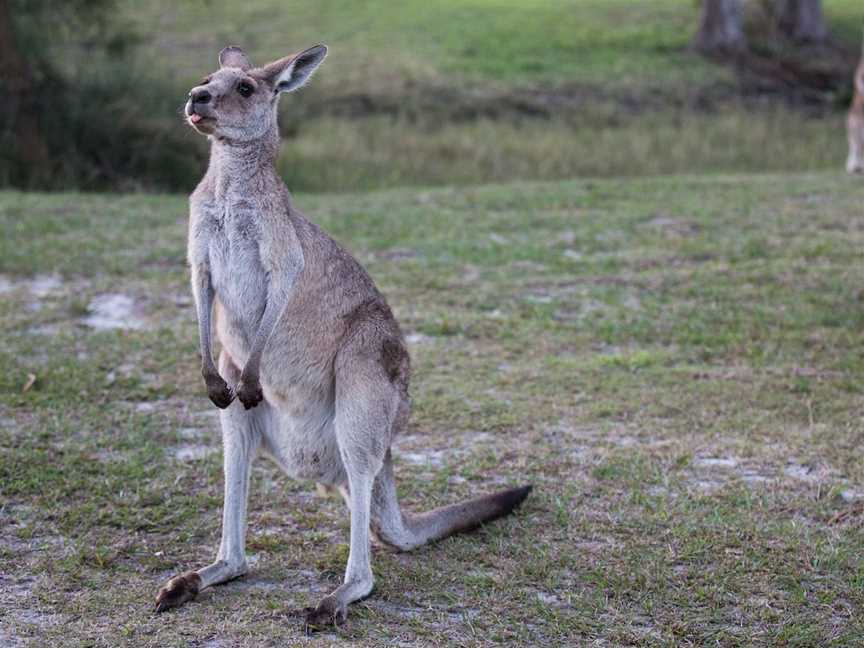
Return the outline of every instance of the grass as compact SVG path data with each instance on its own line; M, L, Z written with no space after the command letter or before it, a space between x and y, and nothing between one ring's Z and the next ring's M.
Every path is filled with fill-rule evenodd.
M211 561L218 540L222 490L217 424L198 377L194 320L183 261L185 197L0 193L0 366L0 610L0 640L6 645L172 646L317 645L490 645L854 645L861 635L864 464L860 456L864 333L860 288L864 185L838 173L727 175L532 183L297 197L297 204L357 254L383 288L410 338L414 367L414 413L409 433L396 444L397 475L405 505L420 510L498 486L532 481L538 488L517 516L407 555L375 550L376 593L352 609L347 627L306 640L297 612L337 585L347 550L347 519L341 502L317 497L311 485L290 482L261 460L254 471L249 536L252 572L240 581L211 590L178 612L152 617L152 596L166 576ZM134 327L96 331L82 324L96 295L130 295Z
M302 128L296 136L286 140L278 167L290 186L299 186L311 191L325 191L331 187L386 187L429 184L469 184L473 182L504 182L514 178L545 179L581 176L598 177L688 173L696 169L717 172L821 170L842 167L848 153L843 115L816 118L780 108L752 111L738 105L703 114L685 109L628 117L615 108L597 112L588 119L525 120L511 123L490 119L428 127L409 121L375 117L358 122L332 118L318 120Z
M276 58L319 41L332 44L330 64L317 81L327 87L358 89L410 79L419 80L455 76L456 80L497 81L509 83L580 82L633 86L707 84L729 78L721 67L685 54L698 22L699 5L689 0L654 0L638 4L628 0L522 0L445 0L432 4L418 0L406 0L396 4L383 0L370 0L360 4L344 0L297 0L287 6L274 0L251 0L240 4L225 0L195 0L182 4L161 0L145 3L120 2L130 22L146 33L158 24L159 36L152 58L189 82L215 63L215 54L227 42L245 43L258 60ZM854 42L860 38L861 9L856 0L823 0L831 29Z
M271 0L132 3L120 0L120 17L141 34L144 44L130 73L143 88L156 82L176 89L149 92L133 107L108 93L94 104L115 106L112 111L128 122L113 131L154 128L157 155L123 162L141 170L138 175L113 167L87 185L102 188L112 172L121 174L115 189L155 185L190 190L205 152L203 139L187 133L185 153L177 111L190 87L215 66L216 53L227 43L244 45L259 63L324 40L331 46L329 59L307 89L283 99L282 127L288 144L280 166L288 183L299 190L329 193L403 186L596 176L653 175L686 172L824 170L842 167L846 144L841 114L849 100L844 92L827 97L818 111L789 107L780 96L752 97L730 68L699 57L688 47L698 19L698 3L691 0L577 0L513 2L509 0L366 2L298 0L288 4ZM832 31L857 51L862 15L858 0L824 0ZM128 78L113 67L103 71L90 62L86 50L56 53L71 79ZM78 109L81 124L94 126L92 92ZM773 45L759 34L754 47L771 52ZM119 147L95 146L96 151Z
M358 5L347 0L301 1L286 7L271 0L255 0L239 5L223 0L179 4L159 0L144 7L130 5L129 18L145 30L158 21L165 26L164 42L172 41L172 47L156 56L173 56L173 49L192 34L201 35L177 71L198 74L199 67L213 64L213 54L226 39L254 43L260 57L276 58L302 46L321 41L333 43L332 68L327 82L359 88L375 77L386 84L387 77L407 75L418 79L454 74L461 78L510 82L561 81L644 81L645 74L655 80L681 81L681 72L675 66L698 16L698 8L683 0L662 0L639 6L625 0L543 2L539 0L516 2L508 0L450 0L432 5L418 0L394 3L376 0ZM701 72L716 78L716 67L700 61L690 71L696 80Z

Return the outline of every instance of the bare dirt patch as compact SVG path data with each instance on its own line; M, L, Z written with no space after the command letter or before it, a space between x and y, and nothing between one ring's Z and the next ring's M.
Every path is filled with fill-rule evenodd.
M116 329L139 330L147 327L146 321L140 313L133 298L128 295L117 293L99 295L91 301L88 306L89 313L83 320L84 325L97 330L111 330Z
M176 460L183 462L193 462L201 460L219 451L219 447L208 446L197 444L184 444L170 449L170 452Z

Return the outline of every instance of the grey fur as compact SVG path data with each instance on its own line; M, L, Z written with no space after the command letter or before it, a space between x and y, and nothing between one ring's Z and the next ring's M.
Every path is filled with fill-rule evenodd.
M211 165L191 197L188 254L199 324L202 373L211 399L220 408L224 451L225 496L222 539L215 563L171 580L157 595L158 611L193 598L199 590L246 573L245 538L250 466L258 452L269 456L291 477L311 480L342 491L351 512L350 552L343 585L323 600L306 618L311 627L345 620L348 604L371 593L373 583L369 551L370 525L386 544L406 550L510 513L527 495L529 488L512 489L415 516L401 513L397 499L389 449L396 435L407 426L410 406L408 391L410 364L402 333L385 300L361 265L343 248L297 210L275 168L278 139L276 112L279 94L304 84L327 54L323 44L255 69L241 50L227 47L220 56L221 68L191 92L186 111L191 126L211 138ZM221 349L218 370L212 357L211 311Z

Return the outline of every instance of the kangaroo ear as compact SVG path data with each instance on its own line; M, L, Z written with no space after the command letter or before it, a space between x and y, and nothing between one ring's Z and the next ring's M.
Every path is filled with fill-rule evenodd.
M234 67L246 71L252 67L251 62L242 49L234 46L227 46L219 53L219 61L220 67Z
M273 86L276 92L290 92L303 86L324 60L328 51L326 45L320 44L295 54L278 60L266 65L263 70L264 76Z

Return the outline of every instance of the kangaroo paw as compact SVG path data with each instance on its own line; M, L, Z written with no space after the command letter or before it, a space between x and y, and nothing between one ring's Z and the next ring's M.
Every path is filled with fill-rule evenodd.
M260 384L257 380L249 383L246 382L242 381L235 387L235 393L237 397L243 404L245 409L250 409L256 406L263 401L263 391Z
M209 398L218 408L223 409L227 408L234 399L234 395L226 383L220 376L216 376L205 378Z

